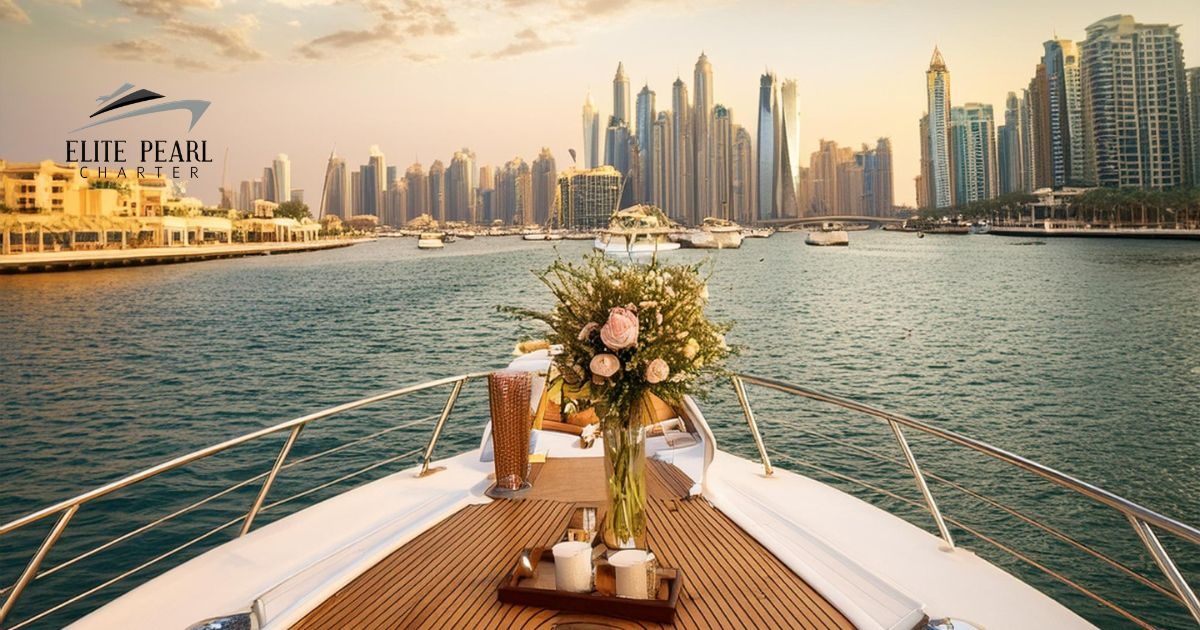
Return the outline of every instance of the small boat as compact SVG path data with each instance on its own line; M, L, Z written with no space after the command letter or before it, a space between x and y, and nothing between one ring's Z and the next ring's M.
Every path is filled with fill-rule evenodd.
M813 230L808 233L805 239L806 245L819 246L848 246L849 242L848 233L844 230L840 224L826 222L822 226L820 230Z
M680 249L680 244L670 240L668 236L674 231L670 226L669 220L660 208L648 205L638 205L613 213L609 228L600 232L592 244L595 250L622 257L650 257L659 253Z
M974 234L987 234L990 230L990 225L985 221L980 221L969 224L969 233Z
M767 228L749 228L742 231L743 238L768 238L775 233L775 229L769 227Z
M731 221L714 217L709 217L704 219L700 228L672 235L671 240L678 242L681 246L700 249L740 249L743 239L743 228L737 224Z
M446 240L446 234L439 232L428 232L419 234L419 239L417 245L419 249L442 249Z

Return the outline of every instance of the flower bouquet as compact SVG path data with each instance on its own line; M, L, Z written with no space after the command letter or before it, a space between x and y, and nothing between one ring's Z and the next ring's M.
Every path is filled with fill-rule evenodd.
M699 265L626 265L596 253L578 264L558 260L539 276L558 301L548 313L512 308L507 311L546 322L551 329L547 341L562 348L552 359L562 382L563 395L581 406L590 402L599 419L606 461L608 509L604 529L605 544L612 548L645 547L645 427L655 420L650 394L676 407L686 395L698 390L706 379L722 372L722 365L730 350L723 337L731 326L708 319L703 311L710 296Z

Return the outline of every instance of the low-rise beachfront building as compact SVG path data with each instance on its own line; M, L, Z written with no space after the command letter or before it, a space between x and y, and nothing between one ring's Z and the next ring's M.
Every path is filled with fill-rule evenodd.
M60 164L51 160L23 163L0 160L0 254L70 250L231 243L235 232L233 221L227 212L209 216L199 199L175 197L170 180L161 176L119 177L113 169L102 173L97 169L82 170L75 164Z

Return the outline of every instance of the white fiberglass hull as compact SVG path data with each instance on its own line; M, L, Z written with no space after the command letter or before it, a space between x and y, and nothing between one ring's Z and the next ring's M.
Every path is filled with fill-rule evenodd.
M635 242L628 245L625 240L619 237L615 237L606 242L601 238L594 240L593 249L609 255L624 257L648 257L658 253L662 253L679 249L681 244L664 240L655 242Z
M834 230L830 231L810 231L804 240L807 245L820 246L847 246L849 243L848 233L843 230Z
M440 249L444 248L444 242L439 239L422 239L418 241L418 249Z

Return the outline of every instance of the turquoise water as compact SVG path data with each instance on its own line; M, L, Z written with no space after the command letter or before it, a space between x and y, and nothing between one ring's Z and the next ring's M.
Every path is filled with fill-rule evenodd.
M730 340L742 348L736 368L838 393L954 429L1053 466L1192 524L1200 523L1200 248L1194 243L1052 239L1042 245L996 236L928 236L875 232L853 232L851 248L806 248L799 233L748 241L741 250L713 253L712 312L737 323ZM498 304L544 307L549 298L530 271L547 265L557 250L550 244L502 238L456 242L440 252L419 252L411 239L386 240L328 252L170 266L0 277L0 423L4 437L0 469L0 522L209 443L343 402L427 379L505 365L515 339L538 331L495 311ZM749 393L778 466L795 468L877 503L932 531L929 515L795 462L804 462L863 480L912 500L920 499L905 468L865 456L857 447L895 458L895 441L877 421L751 387ZM917 457L926 470L1008 503L1162 581L1122 517L1010 468L910 434ZM48 567L266 469L282 441L281 436L218 456L82 509L44 566ZM943 510L1163 627L1190 627L1182 608L1004 513L931 480ZM57 603L244 513L257 490L256 483L33 584L22 599L15 620ZM425 444L429 423L392 433L283 472L268 501L278 500ZM446 393L443 389L330 419L306 429L292 454L293 460L438 411ZM1125 627L1129 622L955 527L957 541L1019 574L1103 627ZM757 457L728 387L719 386L704 405L722 448ZM486 413L480 388L469 386L437 450L440 456L475 446ZM58 626L178 561L237 534L233 526L43 622ZM0 583L11 584L51 523L43 522L0 540ZM1200 553L1163 532L1162 537L1194 583L1200 578ZM255 522L259 526L348 486L338 485L266 511ZM349 484L375 478L416 462L414 456L360 475ZM589 243L561 242L556 248L565 258L583 255ZM688 251L671 254L676 261L698 260L706 254Z

